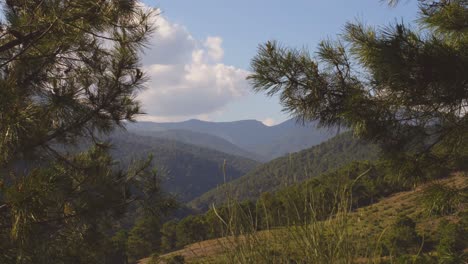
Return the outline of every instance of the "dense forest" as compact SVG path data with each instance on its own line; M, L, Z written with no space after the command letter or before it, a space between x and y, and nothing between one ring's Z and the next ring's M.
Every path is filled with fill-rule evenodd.
M141 129L139 126L133 127L131 126L126 128L131 132L135 134L171 140L193 145L194 144L198 146L215 150L229 154L233 155L247 158L258 161L262 161L266 160L266 158L256 154L251 153L232 143L225 139L212 134L202 133L197 132L189 130L177 129L172 129L168 130L158 131L145 130L144 125Z
M186 202L227 181L238 178L256 167L259 163L249 159L220 152L215 150L184 143L179 141L157 138L159 137L143 136L130 133L117 133L112 135L109 140L114 146L111 151L112 156L124 166L131 164L132 160L146 159L152 154L152 160L151 167L157 168L164 179L164 185L167 191L171 192L178 196L180 201Z
M240 178L232 181L225 185L207 192L189 203L196 208L206 208L213 203L220 204L227 201L228 197L240 199L255 199L259 197L262 192L273 191L280 189L282 187L294 184L310 178L315 177L327 171L336 169L352 161L367 160L372 160L377 158L379 153L378 147L374 145L366 143L353 137L352 133L346 132L314 147L276 159L259 166Z

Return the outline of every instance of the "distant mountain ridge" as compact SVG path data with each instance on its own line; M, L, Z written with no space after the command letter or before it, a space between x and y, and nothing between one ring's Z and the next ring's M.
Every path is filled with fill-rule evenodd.
M119 132L111 135L109 139L113 147L111 151L112 156L124 166L125 166L135 159L145 159L148 155L153 154L153 165L159 170L167 171L167 178L164 183L167 190L177 194L182 202L188 201L221 184L227 181L238 178L256 167L259 163L253 160L238 156L232 155L211 149L185 143L165 138L161 138L139 135L128 132Z
M299 151L318 144L334 136L334 133L324 129L320 129L316 127L316 123L309 123L304 126L291 119L274 126L266 126L262 122L255 120L245 120L229 122L211 122L192 119L188 121L169 123L140 122L129 124L128 127L129 131L140 134L151 135L161 137L167 137L188 143L212 148L215 146L207 146L206 142L202 139L198 139L196 136L192 137L190 142L185 141L170 135L167 131L189 131L201 134L210 135L223 139L234 145L238 148L234 153L225 148L220 146L215 149L237 155L242 152L254 154L258 160L270 160L283 155ZM252 156L246 155L246 157L255 158ZM166 130L166 136L162 134Z
M229 154L247 158L258 161L266 161L267 158L247 151L243 149L223 138L213 135L205 133L201 133L193 131L180 129L172 129L157 131L146 130L142 129L136 130L131 130L133 133L144 136L149 136L157 138L173 140L188 144L196 145L202 147L208 148Z

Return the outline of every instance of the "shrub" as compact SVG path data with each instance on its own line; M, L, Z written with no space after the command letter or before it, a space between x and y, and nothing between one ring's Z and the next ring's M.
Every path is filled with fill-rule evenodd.
M183 264L185 263L185 259L184 256L180 255L176 255L170 258L165 262L168 264Z
M401 256L407 254L412 254L416 253L420 247L421 243L421 238L417 233L415 228L416 226L415 222L410 218L406 216L399 216L396 221L389 229L386 237L384 241L384 244L390 255Z
M152 254L149 259L147 263L148 264L159 264L161 259L159 258L159 254L155 254L157 253L153 254Z
M439 242L436 248L439 260L439 263L449 264L456 263L462 263L464 255L463 250L468 246L467 233L464 229L462 225L444 221L440 223L438 228Z

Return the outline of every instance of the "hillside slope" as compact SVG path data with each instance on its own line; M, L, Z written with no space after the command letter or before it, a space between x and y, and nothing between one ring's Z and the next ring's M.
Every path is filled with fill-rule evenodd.
M460 215L468 211L465 203L456 214L443 216L432 216L425 213L421 205L421 196L424 190L433 183L429 183L419 187L415 190L396 193L372 205L359 208L347 216L350 225L349 229L358 239L356 243L367 245L371 241L379 241L398 216L402 214L408 216L416 222L416 230L421 234L425 234L426 241L437 239L435 231L443 219L453 222L459 221ZM174 256L184 256L186 263L223 263L226 257L225 252L234 248L238 242L242 243L246 240L265 241L270 240L281 239L287 236L290 231L290 227L276 229L256 232L256 233L247 237L227 237L216 239L212 239L188 245L181 249L161 256L161 259L168 259ZM437 183L461 190L468 188L468 179L465 173L457 173L447 178L437 181ZM151 258L141 259L139 264L149 264ZM368 259L358 259L356 263L367 263ZM290 243L294 243L298 241L290 241Z
M218 136L214 135L187 130L181 129L172 129L159 131L155 131L140 129L131 129L130 131L136 134L153 137L178 141L183 143L190 144L223 152L229 154L247 158L254 160L261 161L266 161L268 158L250 152L243 149L225 139Z
M308 149L279 158L259 166L245 175L221 187L211 190L190 202L190 205L196 208L205 209L212 203L219 204L223 203L226 199L226 193L239 200L258 198L262 192L273 191L318 175L329 170L335 169L352 161L367 160L371 160L376 158L378 154L378 148L374 145L369 144L354 138L351 133L346 132L331 139L321 144Z
M243 175L251 170L259 164L258 162L245 158L228 154L221 152L172 140L138 135L130 133L116 133L110 137L111 143L115 146L112 150L112 155L124 165L135 159L145 159L149 154L153 154L153 164L159 170L164 170L167 174L167 180L164 182L168 190L177 194L182 201L187 201L226 181L234 179ZM230 177L223 177L225 172Z

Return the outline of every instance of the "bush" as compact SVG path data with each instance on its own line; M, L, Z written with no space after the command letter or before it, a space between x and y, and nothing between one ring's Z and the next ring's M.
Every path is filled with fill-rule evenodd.
M182 247L189 244L205 240L207 237L208 232L208 228L205 220L203 215L191 215L179 221L176 227L176 240L177 238L176 245L178 247Z
M184 256L180 255L176 255L168 259L166 263L169 264L183 264L185 263L185 259Z
M149 259L147 263L148 264L159 264L161 260L159 257L159 254L155 254L157 253L153 254L152 254Z
M421 245L422 240L416 231L416 225L414 221L410 218L406 216L399 216L396 221L389 229L386 237L384 241L384 244L390 255L399 256L407 254L416 254Z
M464 256L463 251L468 245L467 239L468 235L466 231L460 224L451 223L444 221L440 223L438 230L439 238L439 242L436 248L439 260L439 263L449 264L456 263L463 263L463 258Z

